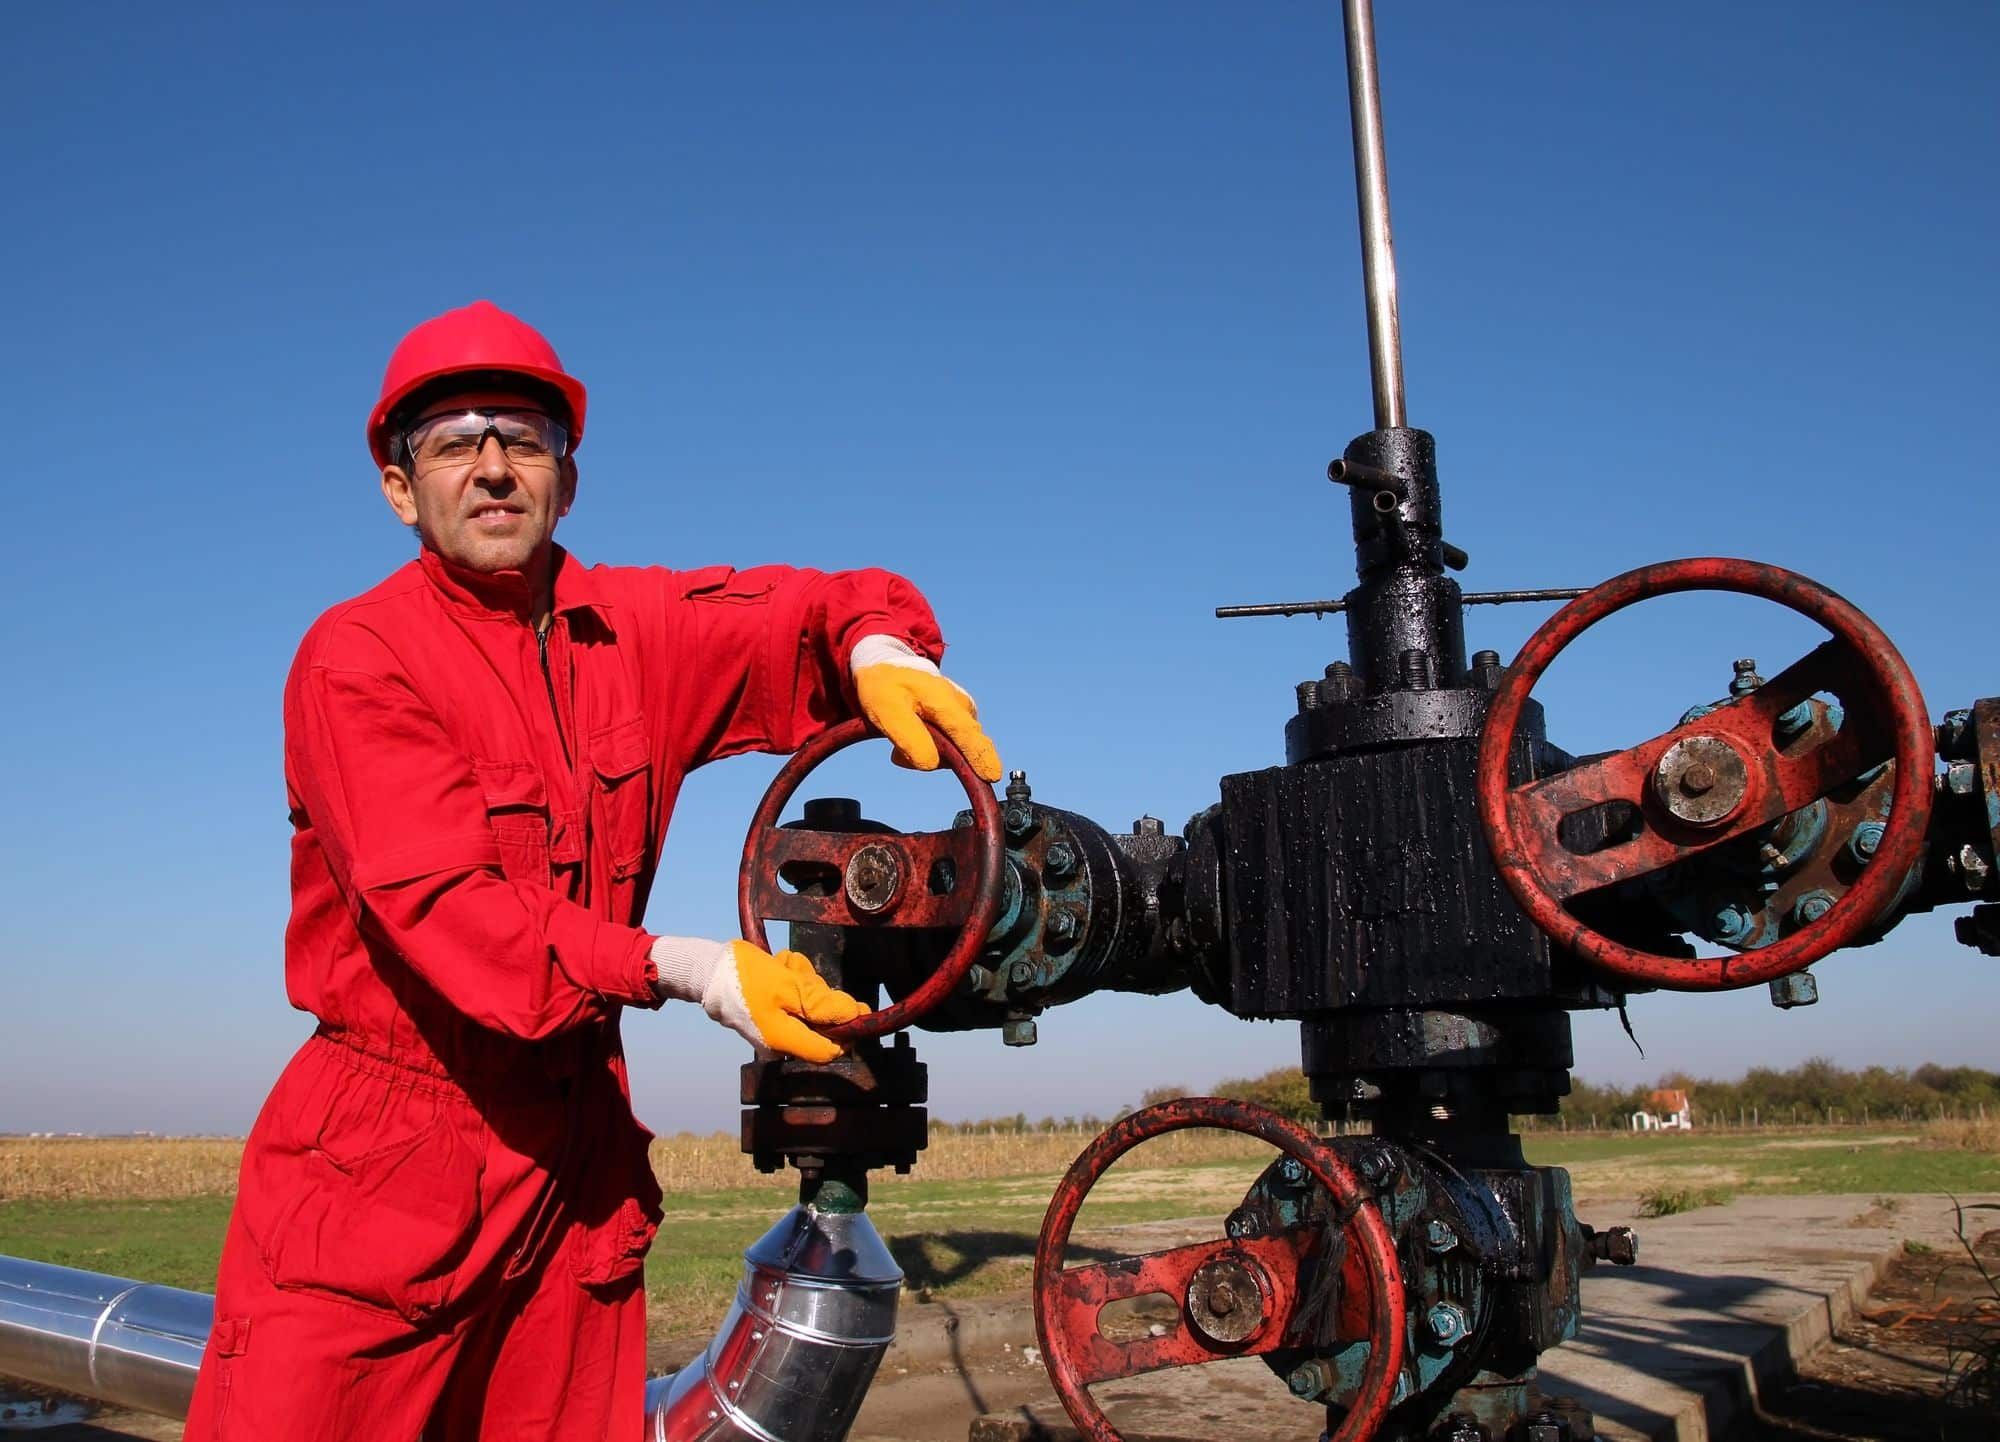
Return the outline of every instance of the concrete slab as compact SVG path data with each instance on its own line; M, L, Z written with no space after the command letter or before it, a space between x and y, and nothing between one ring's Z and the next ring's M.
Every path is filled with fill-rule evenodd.
M1867 1197L1755 1197L1670 1218L1640 1220L1630 1203L1591 1205L1585 1219L1599 1227L1628 1222L1641 1232L1641 1264L1631 1268L1600 1267L1585 1277L1583 1335L1544 1358L1543 1387L1551 1395L1574 1396L1595 1413L1602 1442L1716 1442L1747 1413L1760 1389L1829 1337L1908 1239L1942 1249L1954 1245L1950 1199L1911 1194L1882 1205ZM914 1306L854 1429L856 1442L964 1442L975 1419L985 1416L980 1442L1075 1438L1040 1370L1029 1304L1020 1297L977 1304ZM1116 1425L1130 1437L1316 1442L1324 1425L1323 1412L1294 1400L1262 1363L1251 1359L1159 1374L1101 1386L1096 1394ZM1089 1239L1141 1251L1214 1234L1200 1225L1173 1223Z

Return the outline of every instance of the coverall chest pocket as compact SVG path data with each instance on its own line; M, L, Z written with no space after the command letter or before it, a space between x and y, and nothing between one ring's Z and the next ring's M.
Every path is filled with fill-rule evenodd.
M591 734L589 739L591 764L595 779L592 800L592 850L608 862L609 875L623 896L646 863L650 851L652 770L649 744L642 717L635 716Z
M502 871L509 878L547 887L551 881L550 850L550 819L546 786L540 773L530 762L474 761L474 769L485 798L489 822L500 853Z

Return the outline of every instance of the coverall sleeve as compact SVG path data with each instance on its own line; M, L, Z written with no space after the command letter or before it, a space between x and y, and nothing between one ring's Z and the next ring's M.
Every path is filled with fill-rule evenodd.
M683 693L678 737L687 767L749 751L791 753L833 725L859 714L848 666L855 645L870 634L898 638L935 662L946 646L929 604L911 581L879 568L832 572L769 566L740 571L719 567L678 574L680 619L694 646L691 672L700 682Z
M433 710L404 679L318 665L301 665L288 684L286 709L288 778L358 925L386 943L454 1008L479 1025L528 1040L542 1038L605 1015L608 1002L653 1007L648 933L599 918L544 886L505 878L486 800L469 759L449 737Z

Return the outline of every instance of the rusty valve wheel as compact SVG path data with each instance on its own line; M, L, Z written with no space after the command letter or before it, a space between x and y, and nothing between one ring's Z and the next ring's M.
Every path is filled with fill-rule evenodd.
M1477 784L1480 819L1504 879L1524 910L1553 939L1585 960L1634 983L1688 991L1733 989L1787 976L1852 941L1884 913L1922 852L1932 805L1934 735L1916 679L1883 632L1850 602L1804 576L1769 565L1728 558L1690 558L1642 567L1615 577L1570 602L1529 638L1494 697L1481 739ZM1757 689L1637 746L1519 786L1510 786L1508 767L1513 738L1531 689L1555 657L1586 628L1641 600L1682 591L1724 590L1769 599L1823 624L1834 636ZM1590 929L1565 909L1567 899L1663 868L1779 820L1892 757L1897 770L1886 832L1858 882L1821 917L1767 948L1710 958L1674 958L1631 948ZM1645 823L1636 838L1585 854L1572 853L1558 838L1563 819L1613 802L1635 803ZM1822 690L1840 696L1846 710L1840 731L1819 745L1793 754L1777 740L1779 717Z
M1215 1098L1186 1098L1135 1111L1106 1130L1072 1164L1052 1198L1037 1244L1034 1272L1035 1319L1046 1370L1068 1414L1087 1442L1119 1442L1120 1436L1086 1389L1091 1384L1168 1368L1263 1354L1300 1343L1301 1270L1321 1238L1305 1231L1203 1243L1066 1270L1062 1263L1074 1220L1089 1190L1120 1156L1145 1140L1181 1129L1212 1128L1255 1135L1301 1163L1334 1200L1354 1241L1343 1268L1339 1329L1343 1340L1370 1342L1370 1352L1356 1401L1329 1442L1362 1442L1374 1434L1394 1400L1405 1347L1405 1298L1399 1262L1388 1226L1343 1161L1306 1129L1261 1106ZM1102 1335L1100 1310L1114 1302L1154 1293L1167 1294L1180 1308L1180 1325L1165 1335L1118 1343Z
M777 819L807 776L834 753L877 735L864 720L853 720L832 728L795 753L776 776L759 805L746 838L738 885L739 919L744 939L768 951L766 919L849 927L960 928L960 935L936 971L904 999L844 1025L821 1028L824 1035L843 1045L904 1029L932 1009L960 984L979 953L1002 904L1005 840L999 803L950 738L931 727L941 758L961 783L972 810L973 826L932 833L838 832L779 826ZM828 869L840 876L840 885L828 896L789 892L779 886L781 868L797 863Z

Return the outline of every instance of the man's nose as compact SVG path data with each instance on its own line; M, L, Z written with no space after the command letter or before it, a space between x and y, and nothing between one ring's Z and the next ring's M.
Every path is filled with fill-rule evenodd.
M482 440L475 468L475 478L480 485L491 487L498 484L511 483L514 479L509 460L497 434L489 432Z

